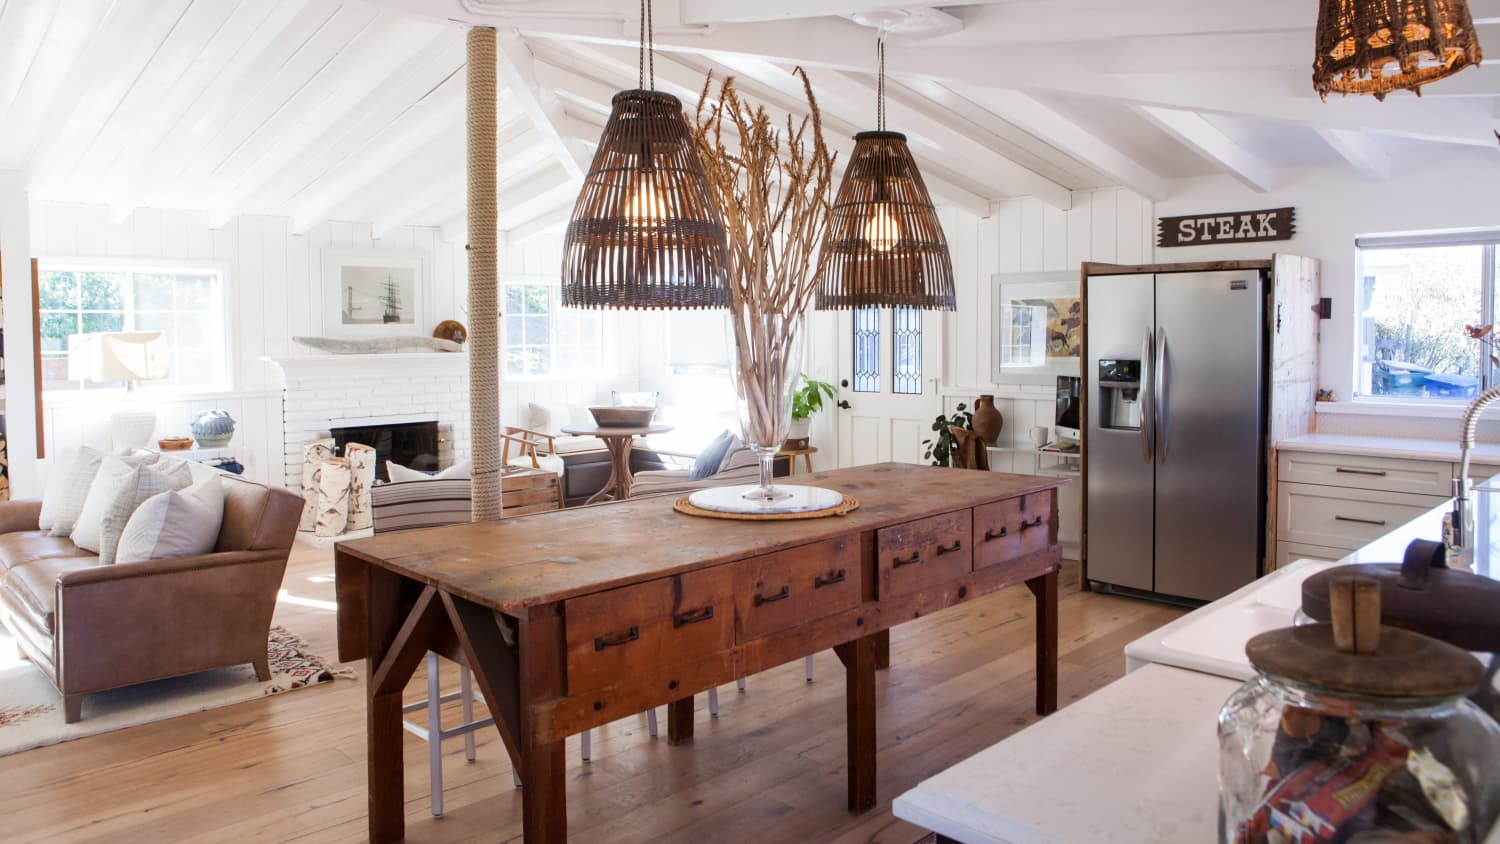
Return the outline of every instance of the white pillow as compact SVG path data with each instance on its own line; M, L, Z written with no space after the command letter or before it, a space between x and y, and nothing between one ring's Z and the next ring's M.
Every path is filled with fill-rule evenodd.
M211 552L216 544L223 517L224 494L221 482L217 477L209 477L183 490L164 492L145 500L130 518L120 538L115 560L117 564L193 556Z
M95 476L99 470L104 454L92 448L84 447L79 449L70 463L65 458L55 470L59 478L60 487L48 507L48 498L44 496L41 518L53 536L66 537L70 535L83 509ZM48 494L52 495L52 485L50 481Z
M134 510L148 498L161 493L186 487L193 481L185 461L169 459L154 461L152 465L131 465L128 459L111 455L104 458L71 536L75 545L81 549L98 553L101 564L112 564L120 535Z
M462 461L436 473L431 473L402 466L391 461L386 461L387 476L391 482L398 482L432 480L471 479L471 461Z
M556 435L561 434L561 427L573 424L573 413L568 405L542 405L534 403L528 403L529 413L529 422L527 428L536 432Z

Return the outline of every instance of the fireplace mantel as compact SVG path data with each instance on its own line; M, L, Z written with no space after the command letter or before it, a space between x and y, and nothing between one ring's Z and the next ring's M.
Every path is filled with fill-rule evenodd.
M458 374L467 372L468 356L466 352L415 352L411 353L347 354L317 354L274 356L262 356L261 360L276 367L282 375L283 387L303 379L321 379L344 376L352 372L377 372L381 375L410 376L429 374Z

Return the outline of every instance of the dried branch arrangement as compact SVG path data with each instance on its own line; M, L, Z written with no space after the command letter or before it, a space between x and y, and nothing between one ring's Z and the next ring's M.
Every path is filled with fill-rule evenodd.
M808 115L797 122L789 116L784 127L778 126L761 106L745 101L728 76L713 94L713 77L706 78L693 124L694 143L726 221L731 320L737 349L737 388L748 407L748 437L752 446L776 448L790 427L790 387L800 365L801 318L812 301L827 260L821 248L830 219L835 156L824 143L820 112L805 71L798 69L807 97Z

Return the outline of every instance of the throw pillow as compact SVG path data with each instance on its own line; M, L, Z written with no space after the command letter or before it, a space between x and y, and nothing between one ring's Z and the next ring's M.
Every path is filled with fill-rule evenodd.
M529 415L528 429L536 432L557 435L561 433L561 427L572 424L573 414L568 405L543 405L534 403L528 403Z
M131 516L120 537L115 560L117 564L193 556L209 553L214 549L222 522L224 499L223 487L218 477L209 477L183 490L163 492L144 501Z
M690 480L703 480L710 477L718 472L725 456L738 441L738 437L726 429L717 437L698 456L690 474Z
M57 468L62 476L61 492L50 511L44 499L43 512L50 526L51 535L62 537L70 536L83 509L95 477L99 471L104 454L92 448L85 447L79 449L71 464L64 462Z
M147 465L132 465L124 458L109 456L104 459L90 491L83 510L72 533L73 542L78 548L99 554L101 564L112 564L119 537L134 510L148 498L160 493L183 488L191 483L192 477L186 463L180 460L166 459Z
M659 392L643 391L630 392L612 391L612 405L618 407L657 407Z
M440 479L444 480L457 479L471 479L471 461L461 461L445 469L435 473L412 469L387 460L386 465L388 476L391 482L399 482Z
M47 461L47 480L43 495L38 524L40 530L49 531L54 525L58 514L63 507L63 502L67 494L69 474L80 456L87 456L96 461L102 456L100 452L87 448L81 450L69 450L54 459Z

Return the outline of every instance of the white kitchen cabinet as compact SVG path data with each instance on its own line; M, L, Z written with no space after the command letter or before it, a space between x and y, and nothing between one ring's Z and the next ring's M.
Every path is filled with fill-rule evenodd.
M1454 474L1453 463L1445 461L1399 459L1370 455L1327 454L1297 451L1281 451L1279 455L1278 483L1300 483L1368 490L1430 495L1451 497L1451 480Z
M1348 555L1349 549L1328 547L1301 543L1278 540L1276 544L1276 569L1280 570L1300 559L1308 559L1333 562L1341 559Z
M1445 497L1295 483L1281 483L1278 487L1278 539L1331 548L1356 549L1443 503Z

